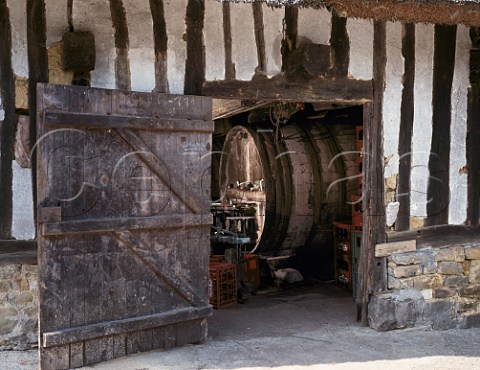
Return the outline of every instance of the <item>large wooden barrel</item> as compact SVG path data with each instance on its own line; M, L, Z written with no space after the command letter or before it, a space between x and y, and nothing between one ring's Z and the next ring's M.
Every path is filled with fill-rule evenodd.
M299 248L331 248L331 221L347 216L350 208L346 201L348 181L341 180L348 174L346 162L333 130L326 125L308 123L291 123L282 127L278 133L273 125L236 125L226 135L220 167L220 186L222 190L222 201L226 203L245 202L255 203L257 207L258 240L251 250L258 253L274 255L292 255ZM354 133L351 129L351 142L354 143Z

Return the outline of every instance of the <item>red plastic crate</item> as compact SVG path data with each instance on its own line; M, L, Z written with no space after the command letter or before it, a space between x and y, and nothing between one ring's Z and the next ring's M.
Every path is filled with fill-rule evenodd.
M211 292L210 303L215 309L219 309L236 304L237 300L236 277L236 269L234 264L216 263L215 262L210 264L209 271L212 290Z

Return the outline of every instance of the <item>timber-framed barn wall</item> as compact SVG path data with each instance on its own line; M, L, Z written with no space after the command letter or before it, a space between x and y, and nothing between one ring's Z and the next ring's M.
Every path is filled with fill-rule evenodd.
M428 313L441 304L447 312L453 304L458 310L448 325L474 325L480 315L477 241L480 235L476 228L479 219L477 138L478 106L478 81L471 82L471 50L479 46L472 43L469 27L461 24L448 26L346 18L340 12L309 8L273 8L261 3L222 3L212 0L118 0L112 1L0 0L0 49L1 134L0 193L0 239L33 239L35 235L33 216L34 202L30 170L12 163L18 115L29 115L31 139L36 137L36 82L69 83L69 77L59 67L62 34L70 30L91 32L95 35L96 65L91 74L92 87L214 96L218 98L317 101L362 104L367 124L365 174L364 223L369 232L364 233L360 288L358 298L360 319L367 324L369 302L375 302L371 324L380 329L409 326L428 321ZM307 43L329 45L333 51L333 67L328 76L301 83L282 79L286 56ZM400 317L389 327L382 326L385 302L398 302L393 292L407 289L418 305L409 308L426 314L406 322ZM416 239L420 254L413 263L400 262L399 256L375 257L375 246L380 243ZM465 311L457 308L468 301L474 303L472 309ZM438 247L452 253L453 257L440 256ZM451 247L459 245L464 251L451 252ZM378 292L382 298L371 298Z

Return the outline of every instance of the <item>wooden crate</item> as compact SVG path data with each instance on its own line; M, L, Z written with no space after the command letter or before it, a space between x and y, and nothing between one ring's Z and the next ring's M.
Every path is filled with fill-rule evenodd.
M237 301L236 274L236 270L235 265L223 263L210 263L209 271L212 290L209 304L210 303L215 309L223 308L235 304Z

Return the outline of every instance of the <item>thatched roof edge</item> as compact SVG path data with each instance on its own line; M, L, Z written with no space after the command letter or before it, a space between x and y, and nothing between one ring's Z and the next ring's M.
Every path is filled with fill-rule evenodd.
M354 18L359 18L376 20L399 21L406 23L427 23L453 25L456 24L464 24L468 26L480 26L480 0L219 0L224 1L249 3L258 1L263 2L270 6L276 7L287 6L294 6L316 8L321 8L325 7L330 10L334 10L342 16Z

